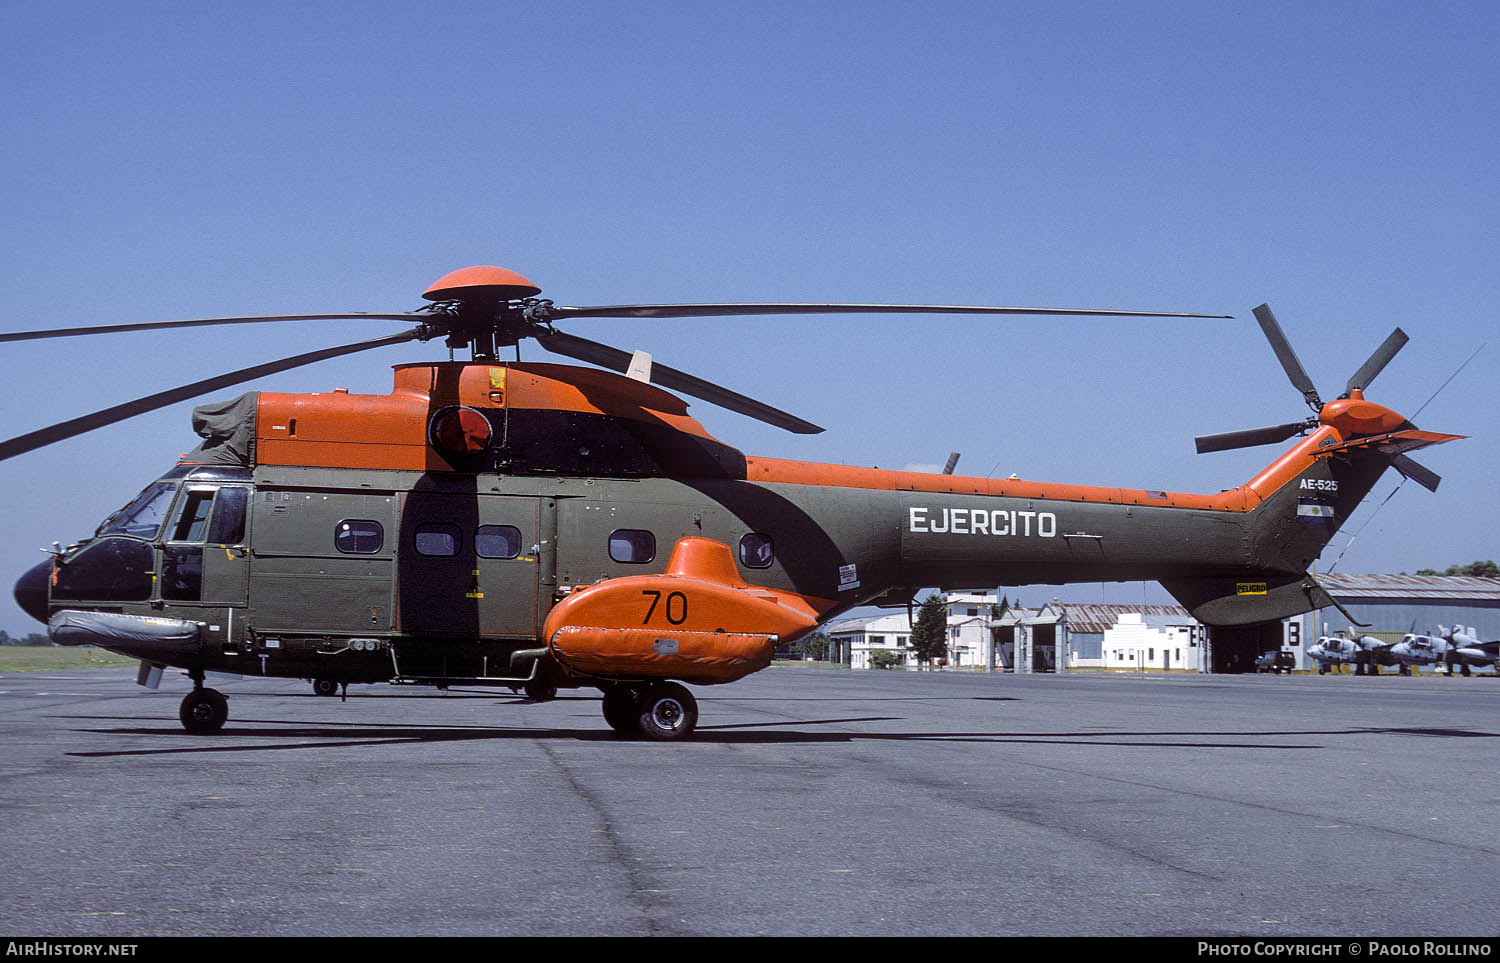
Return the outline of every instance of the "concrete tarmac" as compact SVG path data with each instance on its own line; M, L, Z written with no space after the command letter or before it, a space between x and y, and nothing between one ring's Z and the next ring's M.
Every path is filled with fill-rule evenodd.
M994 935L1497 936L1500 680L1484 677L1002 675L772 668L733 685L700 689L701 726L690 743L660 744L617 738L603 723L595 690L564 690L557 701L533 705L505 690L356 687L347 702L313 695L309 684L285 680L210 680L229 697L230 723L215 736L186 735L176 717L188 680L170 677L157 692L135 687L133 669L0 676L1 936L206 935Z

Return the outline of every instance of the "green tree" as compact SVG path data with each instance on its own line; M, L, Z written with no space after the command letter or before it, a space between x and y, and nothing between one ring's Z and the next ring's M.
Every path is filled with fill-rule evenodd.
M52 640L44 633L33 632L23 636L13 636L0 629L0 645L11 646L53 646Z
M822 661L826 659L831 640L826 633L819 631L804 638L801 642L805 656L809 656L815 660Z
M934 660L947 657L947 631L946 600L941 596L933 594L923 600L910 639L912 657L920 663L931 664Z
M872 667L879 669L890 669L903 665L903 656L894 650L882 649L871 650L870 657Z
M1466 565L1451 565L1447 570L1440 572L1433 569L1419 569L1416 574L1426 576L1432 575L1494 577L1500 577L1500 565L1491 560L1473 562Z

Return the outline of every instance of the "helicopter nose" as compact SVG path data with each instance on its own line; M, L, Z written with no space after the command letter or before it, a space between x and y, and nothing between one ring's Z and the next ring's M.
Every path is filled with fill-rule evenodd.
M17 581L14 588L14 596L19 607L43 624L48 623L48 584L51 578L53 563L49 560L41 562L23 574Z

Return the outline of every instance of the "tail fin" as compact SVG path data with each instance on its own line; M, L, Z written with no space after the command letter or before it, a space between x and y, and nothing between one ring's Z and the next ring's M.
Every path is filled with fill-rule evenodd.
M1243 625L1278 619L1332 605L1344 611L1308 572L1329 541L1375 485L1381 475L1408 451L1462 437L1404 427L1365 435L1336 412L1324 415L1323 424L1244 487L1259 501L1246 520L1246 544L1242 556L1223 575L1162 580L1163 586L1200 621L1212 625ZM1357 398L1365 409L1387 413L1383 420L1405 424L1400 415Z
M1406 342L1407 337L1398 327L1348 381L1341 398L1323 403L1267 305L1260 305L1254 313L1284 370L1314 414L1305 421L1198 438L1199 452L1270 444L1301 433L1306 436L1244 487L1255 506L1248 520L1245 551L1225 575L1162 580L1163 586L1205 624L1242 625L1279 619L1336 603L1308 572L1330 539L1390 466L1435 492L1439 477L1410 459L1406 452L1464 437L1420 430L1398 412L1364 399L1363 391Z

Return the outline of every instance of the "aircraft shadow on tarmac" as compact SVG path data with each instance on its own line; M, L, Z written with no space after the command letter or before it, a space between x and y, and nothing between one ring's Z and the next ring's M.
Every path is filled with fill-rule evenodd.
M1255 740L1295 737L1324 740L1373 735L1406 735L1435 738L1497 738L1500 733L1450 728L1389 727L1349 727L1338 730L1280 730L1221 732L1167 730L1064 732L974 731L965 732L905 731L797 731L798 727L905 721L896 715L798 720L700 727L690 744L807 744L881 741L1067 745L1117 748L1306 750L1330 748L1327 742L1268 743ZM156 748L68 752L77 757L191 754L209 752L251 752L509 739L633 742L642 745L659 745L645 740L624 738L605 728L533 728L490 726L426 726L246 719L211 736L187 736L177 726L136 726L116 728L81 728L76 731L105 735L161 736L194 743ZM68 716L63 718L100 722L121 717Z

